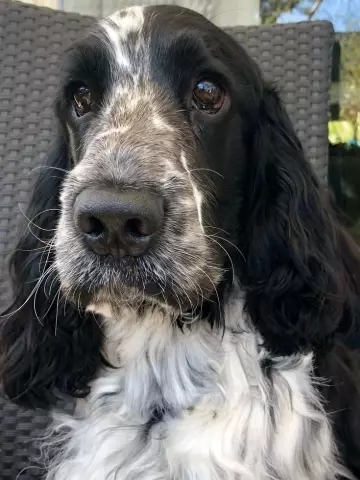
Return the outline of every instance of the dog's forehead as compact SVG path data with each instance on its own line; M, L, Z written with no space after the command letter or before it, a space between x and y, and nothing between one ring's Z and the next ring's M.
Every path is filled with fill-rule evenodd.
M152 46L162 38L166 37L168 50L183 34L187 34L187 44L191 43L191 36L194 43L201 35L203 28L205 32L207 26L212 25L201 15L191 10L175 6L162 5L154 7L144 6L134 6L123 9L100 21L100 27L105 34L115 54L117 64L122 69L130 69L135 66L141 66L145 68L146 62L154 52ZM195 32L195 36L190 34Z
M111 22L114 28L110 30L110 34L116 33L116 40L127 40L130 33L140 33L143 27L145 20L145 7L137 6L132 6L119 11L117 11L103 21L105 29Z
M122 68L129 69L134 62L134 49L136 44L139 50L141 38L142 49L144 47L143 28L145 21L144 7L134 6L116 12L110 16L104 19L100 22L100 26L109 41L114 54L117 65Z

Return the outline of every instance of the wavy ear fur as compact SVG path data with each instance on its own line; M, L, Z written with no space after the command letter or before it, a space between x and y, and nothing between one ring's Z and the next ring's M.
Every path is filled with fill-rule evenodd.
M65 141L60 137L46 166L42 169L34 190L27 214L29 222L10 260L14 295L13 303L2 315L0 320L1 340L0 375L3 391L13 401L30 406L46 406L55 400L54 392L58 391L75 396L85 396L88 392L88 381L92 378L101 359L100 354L101 335L96 323L63 301L56 274L51 267L53 260L53 250L50 246L59 213L59 192L63 178L70 165Z
M330 208L322 197L318 182L307 160L287 114L275 90L269 87L265 87L256 126L251 135L249 158L241 223L245 226L241 234L240 245L246 259L240 277L247 293L245 306L255 325L261 333L268 348L279 354L290 354L300 350L325 347L337 330L346 330L350 328L359 310L360 272L359 252L342 230Z

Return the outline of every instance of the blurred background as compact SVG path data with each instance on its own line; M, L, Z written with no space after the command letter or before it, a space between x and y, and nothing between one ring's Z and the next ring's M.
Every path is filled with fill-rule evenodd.
M329 182L337 203L344 215L344 219L351 233L360 244L360 0L172 0L23 0L27 3L94 16L105 16L123 7L138 4L177 4L197 10L218 25L224 27L243 25L254 25L274 23L282 23L304 21L328 20L333 23L336 33L336 42L333 55L331 99L329 107Z

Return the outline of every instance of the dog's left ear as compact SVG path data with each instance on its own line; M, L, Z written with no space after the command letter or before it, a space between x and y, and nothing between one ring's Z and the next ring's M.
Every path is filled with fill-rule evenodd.
M54 234L59 215L59 196L63 179L68 169L71 168L67 145L62 135L58 140L48 158L47 165L43 167L37 180L27 213L26 227L10 260L14 295L12 304L0 317L0 375L2 392L15 402L32 407L38 406L45 407L57 400L54 393L59 392L77 397L85 396L89 390L89 382L93 377L101 361L101 332L94 318L86 318L85 314L64 300L54 266Z
M297 351L324 346L330 341L336 331L349 329L359 309L360 287L360 256L357 248L343 231L323 196L317 179L304 155L303 149L276 91L270 87L265 86L256 121L250 136L244 202L241 220L243 227L239 245L246 259L240 272L240 278L246 292L246 308L253 322L261 333L268 348L280 354L290 354Z

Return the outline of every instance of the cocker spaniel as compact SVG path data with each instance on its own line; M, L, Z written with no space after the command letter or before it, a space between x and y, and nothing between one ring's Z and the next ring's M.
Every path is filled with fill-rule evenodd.
M257 66L234 39L195 12L175 6L127 8L98 23L89 34L68 50L62 70L61 85L56 106L60 134L36 185L28 213L30 223L11 259L15 293L13 305L5 312L1 327L1 375L4 392L14 401L32 406L52 404L61 392L87 401L74 417L61 416L53 425L57 454L48 466L47 480L328 480L360 476L360 384L357 360L340 340L359 323L360 263L357 248L346 235L324 197L276 91L263 78Z

